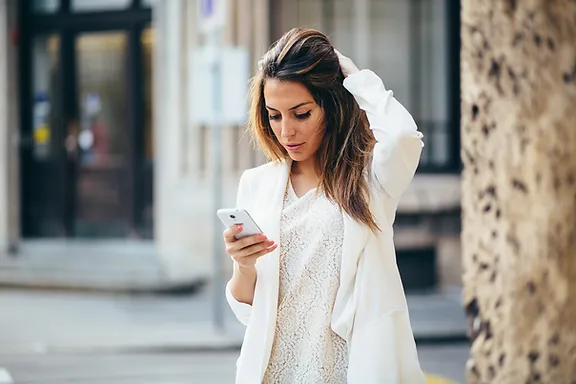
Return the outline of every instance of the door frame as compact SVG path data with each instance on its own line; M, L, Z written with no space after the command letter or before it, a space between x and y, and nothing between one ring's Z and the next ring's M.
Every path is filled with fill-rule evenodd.
M24 237L35 237L39 235L34 228L33 222L35 218L26 203L30 201L35 175L32 140L32 89L33 41L36 36L53 34L59 36L60 44L58 65L61 74L74 73L74 76L62 76L58 85L62 100L62 110L57 112L62 114L62 126L54 129L64 133L68 122L78 115L77 80L75 57L75 38L82 33L115 31L127 33L128 42L126 55L127 59L127 113L129 145L128 150L128 165L130 177L128 192L129 209L128 222L130 236L139 236L144 231L143 212L145 201L144 187L147 169L144 147L144 126L145 106L143 48L141 42L141 37L144 30L150 27L152 20L152 10L141 6L141 0L133 0L130 6L124 10L102 11L74 13L70 11L70 0L61 0L61 7L57 12L49 14L34 13L30 7L31 1L19 1L20 26L21 25L19 50L20 64L19 82L20 86L21 188L22 193L21 216L22 233ZM64 183L62 187L61 215L63 229L61 235L67 237L74 237L75 200L76 192L75 173L63 144L55 159L61 164Z

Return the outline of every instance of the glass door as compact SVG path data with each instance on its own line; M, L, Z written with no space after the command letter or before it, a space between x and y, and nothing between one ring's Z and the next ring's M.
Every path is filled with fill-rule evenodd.
M25 232L54 237L66 236L66 229L64 218L66 214L67 199L65 155L61 144L64 139L62 132L62 94L61 37L56 34L40 34L31 40L31 54L32 64L30 70L32 74L30 88L31 92L26 101L31 104L22 120L29 121L30 131L23 134L26 156L22 160L23 180L23 220L26 225Z
M152 170L154 161L151 69L155 34L150 26L152 10L139 0L35 0L21 3L23 26L20 48L21 66L20 78L21 138L22 233L24 237L83 237L98 238L121 237L151 237L153 221Z
M131 206L131 180L130 141L128 86L128 33L124 31L108 31L76 34L74 47L76 70L76 110L75 123L70 133L71 149L75 167L74 177L75 189L73 224L73 230L76 236L93 237L125 236L129 233Z

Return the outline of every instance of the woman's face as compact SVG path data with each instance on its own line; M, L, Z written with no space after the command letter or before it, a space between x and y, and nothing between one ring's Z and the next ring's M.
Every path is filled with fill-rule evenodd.
M308 89L303 85L297 82L266 79L264 86L264 97L271 127L278 141L286 150L292 160L299 162L313 160L324 136L324 128L325 115L324 111L315 101Z

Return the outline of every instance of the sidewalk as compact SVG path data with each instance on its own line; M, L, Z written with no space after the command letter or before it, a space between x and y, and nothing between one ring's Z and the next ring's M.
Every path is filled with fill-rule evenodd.
M186 296L162 295L99 295L65 292L0 290L0 354L61 353L70 352L127 351L152 352L226 350L240 347L244 329L225 307L226 332L213 328L212 315L213 298L209 290ZM414 333L418 342L443 341L462 341L464 337L464 317L458 317L457 305L449 298L434 296L429 298L408 296Z
M2 290L0 294L0 355L69 353L127 352L204 350L237 349L241 342L242 327L234 321L230 312L226 312L226 332L217 331L212 325L212 298L208 291L186 296L162 295L97 295L84 292L72 292Z

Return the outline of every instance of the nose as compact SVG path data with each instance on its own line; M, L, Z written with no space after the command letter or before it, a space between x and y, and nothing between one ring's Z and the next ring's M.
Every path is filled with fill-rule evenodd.
M282 124L281 129L281 137L285 139L293 137L296 133L296 130L294 124L287 119L283 119L281 123Z

